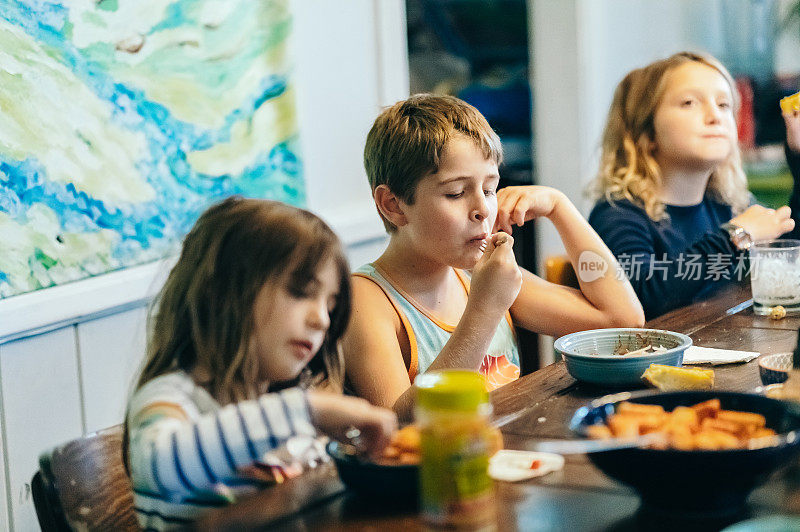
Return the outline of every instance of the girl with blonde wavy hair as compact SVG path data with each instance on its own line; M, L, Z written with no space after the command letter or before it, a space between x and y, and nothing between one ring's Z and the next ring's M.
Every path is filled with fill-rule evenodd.
M752 241L779 237L795 227L788 205L775 210L751 204L738 146L735 116L740 98L730 74L716 58L701 53L681 52L628 73L615 90L603 137L600 169L595 188L599 198L589 218L590 223L613 252L627 273L649 319L708 295L715 288L743 274L743 253Z

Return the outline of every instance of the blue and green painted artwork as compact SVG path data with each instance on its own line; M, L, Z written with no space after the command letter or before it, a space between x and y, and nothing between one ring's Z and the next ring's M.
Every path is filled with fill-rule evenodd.
M197 217L208 205L232 194L276 199L300 206L305 202L288 39L292 28L287 0L95 0L89 1L3 0L0 12L0 299L156 260L174 253Z

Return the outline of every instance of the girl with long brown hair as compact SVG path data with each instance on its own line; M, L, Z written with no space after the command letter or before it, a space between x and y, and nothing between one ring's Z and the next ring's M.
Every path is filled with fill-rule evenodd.
M338 239L329 227L312 213L276 202L233 197L210 208L199 219L184 241L183 249L154 306L146 361L128 407L125 455L133 483L137 515L143 529L167 529L184 525L208 508L226 503L239 488L253 487L241 471L259 461L261 456L296 436L314 437L316 427L336 438L356 427L367 450L376 454L386 443L397 422L394 414L360 399L341 396L342 366L338 343L350 316L349 270Z

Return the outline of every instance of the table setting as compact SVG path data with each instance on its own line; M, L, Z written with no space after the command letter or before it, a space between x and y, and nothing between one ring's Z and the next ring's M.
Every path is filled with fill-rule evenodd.
M750 286L742 283L728 286L706 300L672 312L645 324L645 329L621 336L645 342L621 346L619 330L611 341L593 343L589 350L605 346L600 358L615 357L622 366L637 358L639 378L610 383L575 377L567 358L538 370L490 393L491 421L502 434L503 449L513 453L503 460L532 467L536 455L516 454L559 450L558 443L597 444L594 449L555 453L560 459L555 465L548 463L542 475L518 475L512 480L495 480L496 529L501 530L740 530L788 530L800 520L800 468L796 465L800 447L800 410L790 402L766 396L764 385L782 383L768 381L761 366L783 368L788 376L796 343L800 317L792 313L778 320L754 312ZM334 443L328 449L334 460L316 472L316 487L293 487L294 479L272 490L304 492L285 512L274 512L276 494L255 496L254 500L216 511L196 524L197 530L220 530L235 522L238 528L257 528L274 524L311 529L419 529L421 525L414 483L415 465L372 465L362 462L343 463L348 459ZM679 407L688 408L712 399L719 400L721 411L760 415L774 435L761 446L683 450L660 447L657 438L625 442L588 439L586 428L613 414L622 402L661 406L667 414ZM652 364L713 372L713 386L684 391L661 391L641 379L641 374ZM366 476L370 467L375 475L357 488L352 474ZM567 338L555 348L579 345ZM611 354L615 349L633 354ZM636 352L648 344L655 348Z

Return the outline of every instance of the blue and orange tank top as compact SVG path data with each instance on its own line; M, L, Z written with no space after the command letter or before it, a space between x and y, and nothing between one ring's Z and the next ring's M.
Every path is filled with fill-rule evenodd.
M416 302L372 263L359 267L353 275L369 279L380 287L396 311L408 335L410 346L410 363L407 369L412 384L418 374L425 372L441 351L455 329L455 325L446 324ZM519 378L519 351L510 315L507 311L505 319L501 321L490 344L488 351L478 371L486 377L487 389L492 390ZM455 272L467 295L469 294L469 276L464 272L455 268Z

